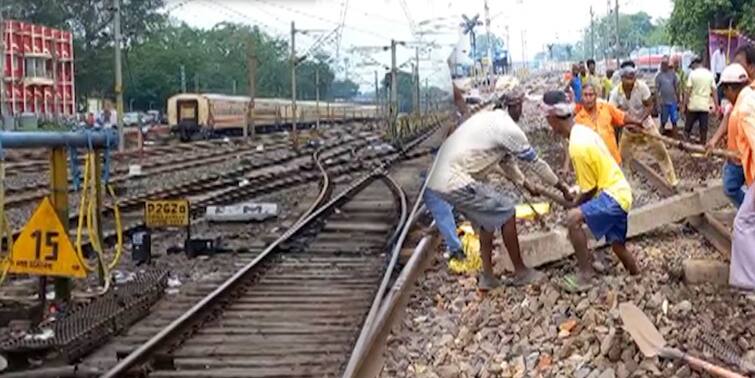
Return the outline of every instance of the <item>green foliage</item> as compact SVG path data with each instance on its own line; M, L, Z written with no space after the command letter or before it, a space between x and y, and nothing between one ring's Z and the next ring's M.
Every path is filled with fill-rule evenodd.
M672 42L683 45L697 51L704 51L707 39L707 30L709 25L714 28L724 28L728 27L730 20L732 25L751 35L755 35L755 0L674 0L674 8L668 23L668 31Z
M195 29L183 23L169 21L159 10L164 4L164 0L122 0L122 28L124 37L123 60L124 99L127 107L132 100L135 109L162 108L167 98L181 91L181 66L184 67L187 91L222 93L243 95L248 93L248 67L251 40L257 60L256 95L260 97L291 97L290 72L287 42L270 36L253 26L222 22L209 30ZM113 0L4 0L0 8L7 17L74 31L76 90L80 97L112 95L114 54L110 29L113 13L110 7ZM327 63L328 56L309 57L297 66L297 97L304 100L315 99L315 71L319 71L321 98L327 100L335 98L352 98L358 91L358 85L350 81L334 82L335 74Z
M475 56L480 57L487 57L488 39L488 35L485 33L479 33L476 38L476 51ZM491 48L494 56L496 50L503 50L505 45L502 39L495 35L491 34L492 44Z
M398 86L397 90L398 92L399 112L411 112L413 109L413 75L410 73L399 71L397 73ZM390 73L386 73L385 77L382 83L385 93L387 93L389 98L390 88Z
M332 82L331 89L329 93L332 98L339 99L349 99L355 97L359 92L359 86L355 83L351 81L339 81L341 80Z
M650 34L646 36L645 41L648 46L665 45L671 45L671 40L667 28L667 20L662 19L658 21Z
M650 15L645 12L640 12L632 14L619 14L619 56L628 55L630 51L638 47L658 45L667 43L668 39L665 35L665 21L662 20L654 24ZM615 33L616 27L616 20L614 15L607 15L595 20L594 26L595 59L613 58L616 47ZM592 51L589 46L591 39L589 23L584 30L579 48L575 48L574 56L580 58L592 56Z

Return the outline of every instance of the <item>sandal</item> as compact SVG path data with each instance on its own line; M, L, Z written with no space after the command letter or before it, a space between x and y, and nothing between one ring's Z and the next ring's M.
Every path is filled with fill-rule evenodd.
M456 260L457 261L462 262L466 260L466 256L463 250L455 250L453 251L447 250L443 255L445 259L449 262Z
M584 283L580 283L575 275L566 275L560 282L559 286L564 290L570 293L580 293L588 290L594 286L592 282Z

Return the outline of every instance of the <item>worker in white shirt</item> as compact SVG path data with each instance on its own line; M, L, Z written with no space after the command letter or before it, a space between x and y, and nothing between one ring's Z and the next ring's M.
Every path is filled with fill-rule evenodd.
M97 126L107 129L114 128L117 124L117 112L113 108L113 104L111 100L105 100L103 106L103 110L99 114L97 118Z
M722 73L727 64L726 54L724 51L724 44L720 43L717 49L712 53L710 67L711 65L711 70L715 75L715 82L718 83L720 79ZM715 105L720 105L720 101L723 97L723 94L720 88L717 90L718 98Z
M716 50L715 50L711 56L711 71L713 71L716 77L716 82L720 81L720 77L722 72L726 66L726 58L724 50L724 45L720 44Z

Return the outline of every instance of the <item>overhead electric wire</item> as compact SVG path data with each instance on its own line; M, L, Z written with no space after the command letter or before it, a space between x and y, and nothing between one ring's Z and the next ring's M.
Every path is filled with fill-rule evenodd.
M182 1L178 1L177 3L170 7L165 9L165 13L169 13L188 4L189 3L194 1L196 0L180 0Z
M321 16L316 15L306 12L295 9L267 0L252 0L255 2L266 4L270 6L285 10L294 13L302 15L307 17L336 25L340 24L339 22L334 20L325 18ZM384 34L366 29L364 29L349 25L345 25L344 27L364 34L368 34L381 40L383 40L386 38Z
M285 29L276 28L266 23L253 18L247 14L236 9L230 7L226 5L219 1L213 0L200 0L205 6L210 5L214 7L216 6L221 8L221 11L233 17L239 17L247 20L252 22L254 26L261 25L263 28L268 30L269 32L276 29L279 30L285 34ZM269 15L280 21L280 19L275 15L267 12L263 12ZM277 34L275 31L271 34Z
M413 19L412 18L408 8L408 6L405 0L399 0L399 2L401 6L405 16L408 20L410 29L412 33L416 38L417 36L416 25Z
M336 55L337 60L340 56L340 50L342 39L343 30L346 24L346 17L348 10L349 0L343 0L342 5L342 9L340 19L340 23L336 30L337 30Z

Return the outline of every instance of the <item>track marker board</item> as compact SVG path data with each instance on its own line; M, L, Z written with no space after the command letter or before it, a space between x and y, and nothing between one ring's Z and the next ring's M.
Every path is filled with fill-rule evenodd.
M82 278L86 277L86 272L60 219L49 198L45 197L33 214L14 243L10 262L9 273Z

